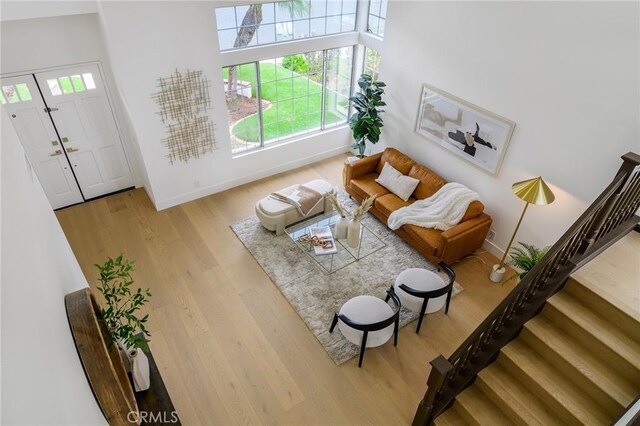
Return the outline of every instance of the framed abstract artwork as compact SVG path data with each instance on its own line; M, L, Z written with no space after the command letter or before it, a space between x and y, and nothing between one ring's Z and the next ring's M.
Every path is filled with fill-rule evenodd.
M515 126L514 122L472 104L427 84L423 84L416 126L415 131L427 139L437 144L443 148L493 175L498 174L509 142Z

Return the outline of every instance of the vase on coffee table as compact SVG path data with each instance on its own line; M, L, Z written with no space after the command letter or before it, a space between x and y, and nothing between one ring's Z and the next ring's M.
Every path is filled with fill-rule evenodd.
M335 238L338 239L346 239L348 234L349 221L350 220L343 216L340 216L335 225Z
M359 219L352 219L348 225L347 238L347 242L349 246L353 248L357 248L360 242L360 238L361 224Z

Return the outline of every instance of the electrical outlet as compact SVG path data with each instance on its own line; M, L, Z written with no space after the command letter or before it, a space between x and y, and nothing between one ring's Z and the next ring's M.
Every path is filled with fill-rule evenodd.
M495 230L491 229L488 233L487 240L492 241L494 240L496 235Z

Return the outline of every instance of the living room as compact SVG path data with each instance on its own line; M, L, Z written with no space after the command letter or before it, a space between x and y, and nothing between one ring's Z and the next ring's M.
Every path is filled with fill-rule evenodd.
M541 176L555 198L549 206L530 205L514 239L541 247L552 246L609 184L620 168L622 154L639 151L640 115L640 11L638 2L377 2L327 2L340 5L340 29L318 35L286 38L287 29L269 21L264 2L262 31L273 26L276 40L246 47L223 45L224 31L237 30L251 2L73 2L2 2L1 49L3 87L23 75L44 76L66 68L98 67L131 178L131 190L53 212L34 159L24 152L21 130L14 127L8 101L2 116L2 422L9 424L102 424L106 422L76 351L65 312L64 295L89 286L98 296L96 265L121 254L135 261L135 284L153 293L142 312L149 313L150 347L179 418L184 424L287 423L410 423L425 392L432 358L450 355L516 285L516 280L500 286L489 279L492 265L501 263L525 203L511 191L513 183ZM452 296L450 310L427 315L418 334L414 321L400 329L397 348L392 341L368 350L358 369L359 345L348 343L338 329L329 335L330 319L317 334L295 301L309 293L285 294L296 273L296 262L310 259L293 242L261 227L256 216L256 203L274 191L319 179L342 191L341 202L351 214L359 205L344 192L343 170L354 140L346 119L354 112L344 102L331 104L326 86L317 116L308 111L318 125L270 137L267 113L284 103L269 98L265 80L255 93L271 104L260 108L259 138L240 151L233 143L239 124L229 122L229 68L236 68L242 81L248 80L244 65L266 67L269 60L321 51L321 86L337 80L336 94L348 97L356 93L358 76L367 69L385 83L382 132L379 143L366 142L367 158L393 147L449 182L462 183L477 194L491 223L481 246L451 263L462 291ZM493 171L481 168L416 130L425 84L490 116L503 118L512 125ZM202 80L209 101L200 114L211 126L206 148L195 155L172 149L169 126L174 123L163 115L162 82L193 75ZM380 257L380 285L387 289L404 267L429 268L437 274L437 261L413 252L412 262L389 265ZM357 257L340 272L318 270L336 299L332 313L349 299L330 278L366 264ZM271 241L282 241L292 266L264 255ZM339 340L350 357L338 365L321 339ZM376 237L386 236L385 224L368 213L363 223ZM253 235L242 238L244 219L270 238L260 246ZM384 250L412 249L389 231ZM238 15L234 28L223 28L218 19L223 10ZM350 65L341 71L328 59L333 51ZM298 22L316 18L291 12ZM367 65L372 50L380 60ZM277 276L290 277L279 285ZM305 92L310 106L313 93ZM31 409L34 400L42 410Z

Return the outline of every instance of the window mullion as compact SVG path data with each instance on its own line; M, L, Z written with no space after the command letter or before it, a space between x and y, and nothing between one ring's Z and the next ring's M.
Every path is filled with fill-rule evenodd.
M257 108L257 112L259 131L259 139L260 147L264 147L264 129L262 109L262 93L260 73L260 66L259 62L255 62L256 82L256 86Z
M358 46L353 46L352 49L351 74L350 87L348 99L354 94L354 90L357 85L357 64L355 63L357 50ZM352 112L352 106L350 101L348 101L347 114L347 124L349 124L349 120ZM364 60L363 65L362 71L364 72ZM365 52L365 61L366 59L366 50Z
M327 61L327 51L326 49L322 51L323 53L323 60L322 79L322 83L321 106L321 130L325 130L325 113L326 83Z

